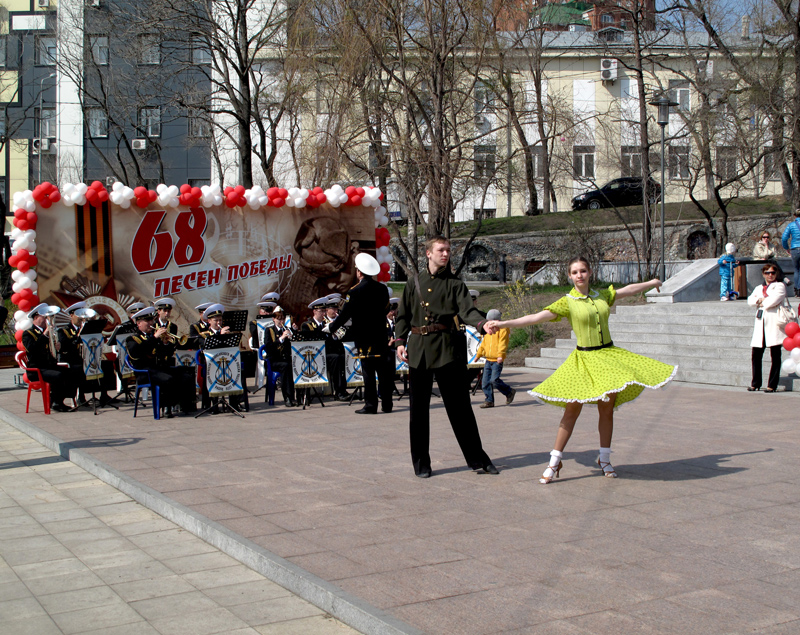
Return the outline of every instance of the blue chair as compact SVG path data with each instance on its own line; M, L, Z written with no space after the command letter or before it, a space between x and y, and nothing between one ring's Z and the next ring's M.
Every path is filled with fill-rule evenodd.
M268 403L270 406L274 405L274 400L277 380L280 376L280 372L273 372L271 368L271 364L266 354L266 346L262 345L258 350L258 359L265 362L265 376L268 399Z
M143 389L148 388L152 396L152 402L154 419L160 420L160 387L152 383L149 370L137 368L133 359L129 357L129 364L134 371L136 382L134 400L134 418L137 416L140 394Z

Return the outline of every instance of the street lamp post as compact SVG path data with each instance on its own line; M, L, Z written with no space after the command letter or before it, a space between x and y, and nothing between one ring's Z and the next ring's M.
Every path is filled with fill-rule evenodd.
M54 71L40 79L39 106L39 115L38 128L39 126L38 135L39 139L38 162L38 183L42 183L42 143L43 137L42 130L44 118L43 115L43 84L45 80L54 78L56 75Z
M660 194L661 202L661 256L660 278L662 282L666 279L665 252L665 129L669 122L670 107L680 105L670 99L665 93L658 98L648 104L658 107L658 113L657 122L661 128L661 190Z

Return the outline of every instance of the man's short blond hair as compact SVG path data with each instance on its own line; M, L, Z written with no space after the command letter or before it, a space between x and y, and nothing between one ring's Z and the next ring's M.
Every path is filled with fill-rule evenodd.
M438 243L445 243L450 246L450 240L444 236L438 235L427 240L425 244L426 251L431 251L434 245Z

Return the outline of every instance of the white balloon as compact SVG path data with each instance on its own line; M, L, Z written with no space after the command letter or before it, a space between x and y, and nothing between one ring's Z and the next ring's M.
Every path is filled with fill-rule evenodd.
M15 226L10 233L10 237L12 241L22 236L24 232Z
M32 201L26 201L24 205L24 209L29 212L33 212L36 211L36 205L35 201L31 200Z
M28 249L28 251L32 253L36 251L36 243L32 241L29 241L27 249Z
M790 358L788 358L782 362L782 370L788 374L796 372L797 364ZM795 350L797 349L792 349Z
M13 317L15 322L19 322L21 320L25 319L26 315L27 315L26 312L22 311L23 310L19 310L15 312Z
M38 283L34 282L36 281L32 281L31 280L29 289L34 293L36 293L38 290Z
M388 216L385 215L381 217L380 221L380 225L386 227L384 226L388 226L389 222L389 220Z
M17 269L16 269L12 271L11 276L14 281L15 282L19 282L20 278L24 276L23 272L22 272Z
M19 321L15 325L15 329L19 331L25 331L31 328L33 324L32 320L26 316L25 318Z
M24 275L26 275L29 279L34 280L36 279L38 275L35 269L32 268L27 271Z
M32 283L32 282L29 278L25 277L21 279L20 279L18 283L16 284L18 285L20 289L29 289Z
M20 285L20 282L17 281L12 284L12 290L14 293L18 293L22 288Z
M306 205L306 199L298 196L294 201L295 207L300 208L304 208Z
M21 249L27 249L30 242L27 238L23 236L16 240L12 246L12 250L16 252Z
M298 195L303 198L306 199L309 195L309 190L305 188L302 188L298 190Z
M800 363L800 348L795 348L790 351L790 357L793 362L795 362L795 364Z

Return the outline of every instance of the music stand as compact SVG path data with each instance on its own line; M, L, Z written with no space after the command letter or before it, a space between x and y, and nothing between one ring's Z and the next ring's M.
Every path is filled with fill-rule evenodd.
M120 382L120 389L111 401L118 401L120 396L124 394L124 403L130 403L133 399L132 392L135 386L125 383L129 377L123 377L122 372L122 363L127 355L127 349L124 345L117 342L117 335L129 335L138 329L132 321L128 321L115 327L110 336L108 342L117 346L120 350L117 355L117 372Z
M231 332L238 332L241 338L241 333L246 330L248 318L248 310L232 310L230 311L224 311L222 318L222 327L228 326Z
M102 375L92 379L86 379L87 385L91 385L92 389L92 397L80 403L72 409L73 411L84 406L92 406L94 415L98 415L98 407L110 406L118 410L119 408L110 401L103 403L96 397L97 390L101 388L101 383ZM104 327L108 325L106 319L97 319L84 322L79 335L91 335L102 334ZM102 352L102 335L101 336L101 345L93 354L95 357ZM97 367L100 368L100 360L98 360ZM88 368L84 368L84 375L87 369Z
M303 405L303 410L312 403L313 398L317 398L322 407L325 407L322 394L316 386L302 386L298 387L295 383L295 390L302 390L304 394L302 399ZM323 340L327 341L326 334L318 331L297 331L293 333L291 340L294 342L319 341ZM311 394L312 389L314 394Z
M241 332L235 333L209 335L203 343L202 351L226 348L238 348L241 337ZM216 404L212 403L212 405L196 414L195 418L207 413L216 407L220 408L220 414L226 411L226 410L242 418L246 416L228 402L227 397L224 393L220 395L209 396L212 401L215 399L219 400ZM206 364L206 384L208 381L208 364ZM244 313L246 318L247 311L237 311L229 313ZM240 364L240 360L236 360Z

